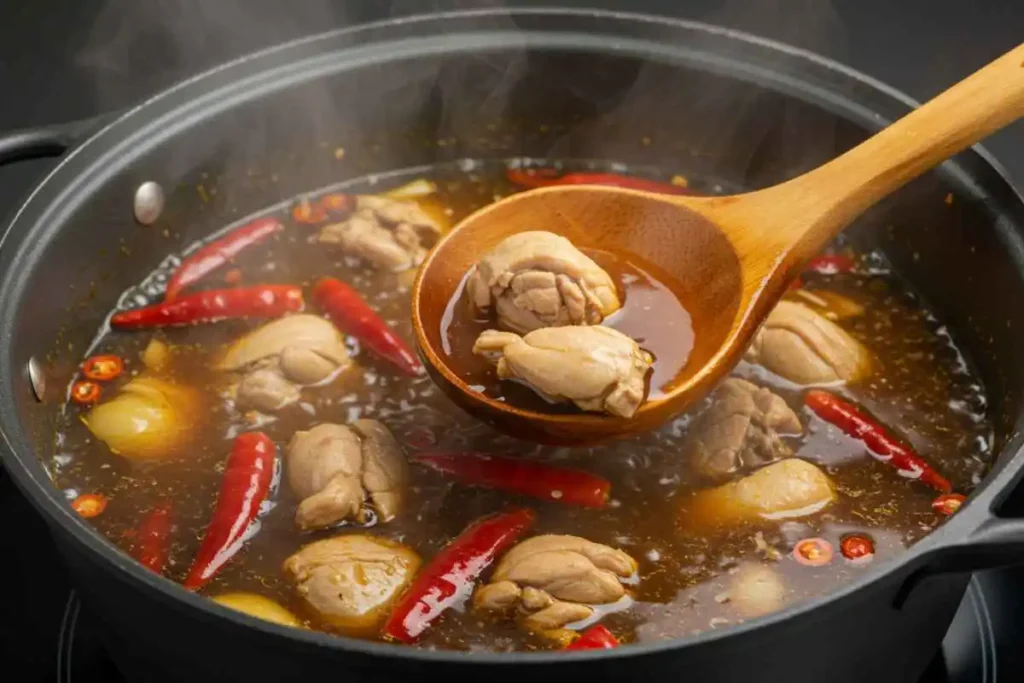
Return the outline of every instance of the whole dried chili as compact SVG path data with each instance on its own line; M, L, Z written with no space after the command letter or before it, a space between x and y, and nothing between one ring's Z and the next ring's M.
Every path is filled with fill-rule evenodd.
M215 322L228 319L251 318L277 318L287 313L301 311L304 305L301 288L289 285L260 285L251 287L209 290L182 297L176 300L118 313L111 318L111 326L130 329L188 325Z
M192 566L183 584L187 588L195 590L203 586L240 550L267 494L273 477L276 449L272 440L263 432L247 432L236 437L226 467L214 512Z
M620 643L611 631L602 625L597 624L585 631L573 642L563 649L567 650L613 649L620 646Z
M369 306L355 290L342 281L327 277L320 280L313 291L315 299L328 318L341 330L357 338L375 353L398 367L402 372L413 376L421 374L423 370L422 365L407 345Z
M601 508L607 503L611 486L608 480L584 471L553 466L512 457L507 457L476 453L427 452L415 455L412 459L442 473L451 475L463 482L555 502L594 508Z
M842 254L835 254L831 255L824 255L818 256L810 260L804 270L811 271L826 275L831 275L853 271L855 263L852 257Z
M551 169L509 169L506 174L509 181L514 184L529 189L555 186L574 185L594 185L611 186L665 194L690 194L686 186L656 181L638 177L609 173L571 173L563 174Z
M165 302L174 301L183 289L197 282L211 272L234 258L240 253L249 247L262 242L283 229L284 225L276 218L264 217L250 222L230 232L226 235L200 248L186 257L175 270L166 287Z
M863 442L872 456L878 460L893 465L902 477L918 480L946 494L952 490L950 482L925 461L911 448L898 440L885 428L855 405L831 393L821 390L813 390L806 393L804 403L819 417L835 426L848 435Z
M384 625L382 633L387 639L404 643L412 643L448 608L468 597L477 578L500 554L526 532L536 517L530 509L519 509L477 520L435 556L420 572L411 586L400 598Z
M109 381L119 376L123 370L123 362L121 358L116 355L108 354L89 357L82 365L82 374L90 380L103 381Z
M172 506L170 500L162 500L157 502L143 520L138 529L134 551L133 555L138 562L157 574L162 574L167 563L171 526L171 518Z

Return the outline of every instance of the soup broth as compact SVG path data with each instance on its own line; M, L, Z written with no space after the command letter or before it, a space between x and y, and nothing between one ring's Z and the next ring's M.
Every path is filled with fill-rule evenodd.
M268 413L238 407L230 374L213 370L228 346L266 320L227 321L151 330L104 329L90 354L113 354L124 361L124 373L102 384L101 405L130 380L147 373L141 355L155 337L170 350L158 376L195 391L199 406L182 439L158 457L143 460L114 453L83 421L89 408L69 400L49 462L54 481L72 501L85 494L101 494L109 503L91 522L116 545L137 558L151 538L141 526L159 500L173 503L163 574L183 582L211 521L234 438L257 428L274 441L278 455L270 491L238 552L200 590L207 596L244 591L269 598L293 613L305 627L382 640L380 625L357 632L337 626L309 606L282 567L290 556L312 541L357 533L401 543L428 563L476 519L520 505L533 509L537 521L519 541L542 534L573 535L623 551L637 562L636 572L622 577L624 596L608 604L595 604L589 617L563 625L576 632L600 622L624 643L662 640L727 626L780 607L818 596L901 552L946 519L932 504L941 492L905 475L805 406L807 387L751 362L740 363L733 374L780 396L800 420L802 433L776 435L787 456L815 464L833 484L836 499L819 512L695 528L686 523L686 501L696 493L732 483L764 467L734 472L713 481L694 471L691 458L695 425L717 399L714 394L694 410L647 434L588 448L548 448L499 433L457 409L425 374L406 376L350 334L344 339L353 364L320 386L306 386L295 403ZM839 243L829 250L849 260L853 268L808 270L788 299L829 315L872 355L871 373L861 379L824 388L859 406L950 481L953 490L966 495L980 480L990 461L992 434L983 388L941 321L889 267L880 252L852 253ZM373 514L318 530L301 531L294 520L300 500L286 476L286 448L295 433L325 422L346 425L364 417L380 421L393 434L409 464L400 514L387 521ZM294 284L308 292L319 277L330 276L348 283L400 338L411 344L410 293L415 267L397 273L312 241L320 226L298 224L287 211L276 212L285 228L195 284L196 290L255 284ZM693 339L689 318L667 277L629 255L589 252L618 282L625 307L605 322L632 337L655 356L648 397L655 400L685 362ZM602 507L581 507L473 485L415 461L417 455L440 452L499 455L592 473L612 483L607 501ZM417 647L504 651L563 647L566 641L526 627L515 614L493 614L474 609L469 590L415 641ZM430 210L452 224L487 203L516 190L506 179L504 164L484 165L472 173L439 167L429 179L437 188L426 200ZM447 322L452 355L462 357L469 382L492 396L554 408L542 402L529 389L497 380L492 368L466 351L489 322L458 313ZM793 555L801 539L823 539L832 549L831 560L813 567ZM123 301L157 303L169 273L160 270ZM747 573L765 571L776 593L766 604L739 583ZM849 559L841 553L849 534L864 535L873 545L873 555ZM837 295L856 305L856 315L836 314L827 297ZM383 189L364 182L345 188L349 194L375 194ZM470 588L491 580L493 563ZM307 296L306 313L321 313Z

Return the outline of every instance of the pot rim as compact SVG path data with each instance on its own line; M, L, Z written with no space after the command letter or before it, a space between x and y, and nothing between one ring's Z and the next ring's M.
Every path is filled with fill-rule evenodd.
M667 28L721 41L701 47L704 53L723 52L723 46L783 56L797 65L842 79L897 107L900 116L921 103L886 84L816 53L736 30L695 21L616 11L543 8L539 9L480 9L415 15L352 26L294 40L235 59L191 77L134 106L67 154L35 187L0 235L0 262L32 260L31 248L21 243L13 257L8 242L17 227L27 233L46 218L58 227L63 224L46 193L80 193L100 178L85 182L76 166L94 166L106 155L124 156L127 139L122 136L140 124L152 125L185 110L211 115L210 101L235 104L244 96L225 97L231 90L261 80L264 89L245 93L246 100L295 83L297 67L316 60L325 71L325 56L332 56L331 73L366 66L373 57L379 64L408 57L403 49L422 47L425 40L449 33L455 21L493 18L588 19L607 23L614 28ZM928 557L968 536L990 518L1001 495L1021 478L1024 453L1015 443L1004 448L1018 450L991 469L959 514L899 555L820 597L803 600L778 611L719 631L713 629L685 638L634 644L620 650L524 653L432 651L279 626L220 605L142 567L71 510L51 480L24 434L11 396L0 397L0 460L22 491L49 522L63 528L88 553L119 571L123 581L155 591L170 605L192 609L307 646L326 647L339 651L425 662L459 662L477 665L541 665L603 658L642 656L742 637L746 633L809 614L828 602L845 598L902 569L924 565ZM515 40L501 44L495 37L504 32L476 26L460 35L486 34L486 47L571 47L542 38L533 43L527 38L548 33L546 28L508 30ZM889 119L843 95L818 88L817 99L830 101L844 117L881 128ZM4 281L5 296L0 299L0 323L12 323L21 297L23 274ZM1018 204L1024 201L1010 183L1003 167L984 149L976 145L962 155L974 156L995 173ZM13 369L9 336L0 341L0 384L13 386L19 373ZM653 43L650 37L633 41L651 53L679 59L686 48ZM983 194L972 174L950 161L943 168ZM776 86L787 84L806 94L815 86L773 71ZM374 33L397 29L421 31L420 43L400 35L377 39ZM444 40L439 53L460 53L467 46ZM139 147L139 154L178 132L168 127L163 136ZM765 69L740 61L754 72ZM354 44L332 46L338 39ZM183 128L193 120L183 115Z

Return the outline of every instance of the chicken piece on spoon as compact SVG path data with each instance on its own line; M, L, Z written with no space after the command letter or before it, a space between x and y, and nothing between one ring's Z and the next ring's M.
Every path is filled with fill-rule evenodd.
M500 328L523 334L540 328L574 325L596 325L621 307L615 285L611 277L590 258L576 248L568 239L550 232L530 231L515 234L505 239L477 263L467 282L466 290L474 307L481 312L489 312L493 306Z
M403 271L417 266L422 262L427 250L440 237L441 229L434 219L414 203L370 195L361 195L355 198L355 211L343 221L323 226L317 239L322 243L338 245L345 253L365 259L378 267L394 271Z
M750 362L761 365L772 372L797 384L816 384L836 382L854 382L870 374L872 360L866 348L839 326L804 304L782 300L771 312L747 349L745 359Z
M600 326L568 326L537 329L521 337L516 333L485 330L474 343L473 353L487 357L496 363L498 378L520 381L550 402L570 401L583 410L608 413L621 417L631 417L644 399L646 378L654 359L629 337L611 328Z
M782 398L768 390L738 378L731 378L724 381L712 396L712 403L696 420L691 430L686 450L694 470L711 480L721 480L737 473L745 473L793 454L789 446L780 438L780 434L800 434L804 430L798 417Z
M510 550L500 561L491 578L491 582L477 590L473 598L474 608L502 613L514 608L522 615L522 625L531 631L546 632L590 617L594 612L592 605L615 603L627 594L622 581L634 575L637 570L637 562L623 551L571 535L543 535L527 539Z
M242 377L237 386L236 398L240 407L272 413L299 400L302 387L327 383L349 365L350 361L341 333L328 321L314 315L303 314L290 316L265 324L234 343L216 365L219 370L241 373Z
M407 547L386 539L360 534L338 536L306 545L286 560L282 568L296 586L296 590L308 609L323 623L341 631L355 635L368 634L378 625L393 602L411 582L421 564L420 556Z
M382 523L391 520L400 513L403 493L408 476L407 465L396 441L384 425L374 420L362 419L349 426L327 423L318 425L307 431L296 432L287 446L285 460L288 482L295 495L301 499L295 518L297 526L304 530L324 528L350 518L363 522L369 517L367 498Z

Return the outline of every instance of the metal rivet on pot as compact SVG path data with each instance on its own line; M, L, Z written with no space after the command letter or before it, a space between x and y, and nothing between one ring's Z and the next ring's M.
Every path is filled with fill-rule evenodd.
M151 225L160 217L165 203L165 197L163 189L157 182L147 181L138 187L135 194L133 207L135 219L143 225Z
M43 402L45 397L46 381L45 373L40 363L32 356L27 363L27 372L30 385L35 396L39 402Z

